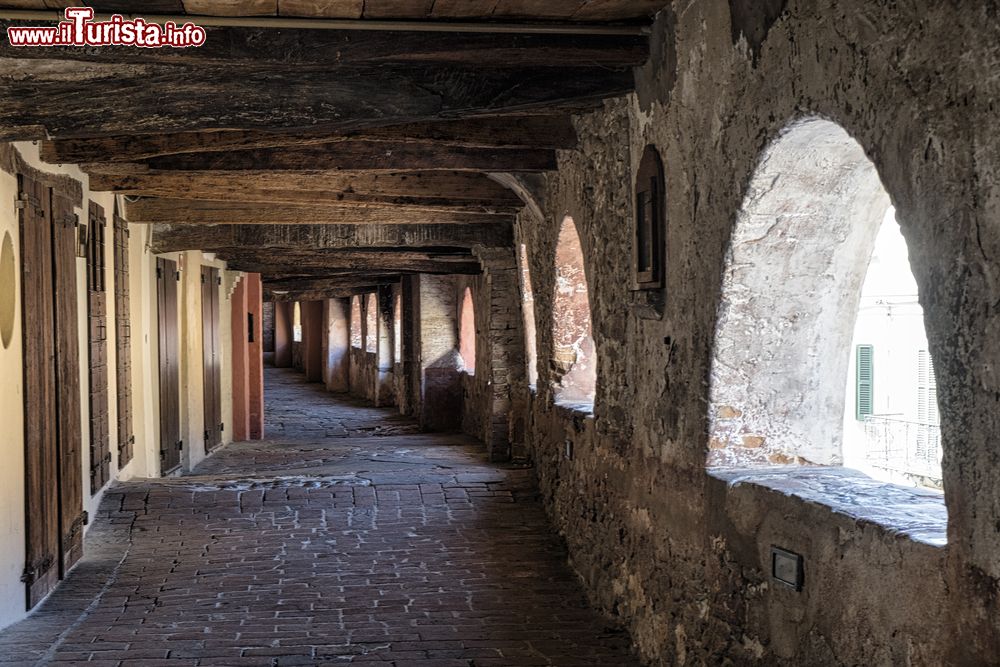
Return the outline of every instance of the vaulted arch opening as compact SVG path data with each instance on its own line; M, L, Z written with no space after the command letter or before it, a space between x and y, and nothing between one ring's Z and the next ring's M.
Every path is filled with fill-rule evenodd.
M536 387L538 378L537 355L537 338L533 289L529 262L526 244L519 244L518 257L520 270L523 322L525 341L525 357L528 383L532 387Z
M362 346L362 310L360 301L361 297L356 295L351 298L350 323L350 335L351 347L360 349Z
M766 150L752 178L733 232L725 265L711 371L709 465L724 466L791 464L847 465L889 481L926 483L905 474L907 451L916 452L940 478L936 392L916 286L909 268L905 244L876 168L849 133L829 120L809 119L794 123Z
M596 351L592 333L591 312L587 279L581 243L574 221L569 215L562 220L555 256L556 272L553 307L553 357L552 362L554 393L559 402L578 404L592 409L596 386Z
M465 372L471 375L475 373L476 365L476 331L474 301L471 288L465 287L459 313L459 352L462 359Z

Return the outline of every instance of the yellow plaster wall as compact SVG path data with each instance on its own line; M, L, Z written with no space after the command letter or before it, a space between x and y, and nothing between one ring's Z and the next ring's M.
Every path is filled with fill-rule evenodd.
M130 224L129 253L130 262L132 395L134 445L132 461L119 471L118 460L115 311L113 221L115 197L112 193L88 191L88 177L74 165L51 165L41 162L35 143L21 142L14 144L26 162L34 168L54 174L66 174L80 181L84 187L84 205L93 200L103 207L108 223L105 243L108 291L107 342L110 443L113 481L159 476L159 415L157 314L155 256L149 250L149 226ZM15 274L16 314L14 333L10 346L0 350L0 432L0 623L1 628L24 617L24 585L20 580L25 558L24 431L19 222L14 203L17 198L17 178L0 170L0 242L8 230L14 243L16 266ZM183 273L179 293L181 368L181 432L185 442L182 461L186 470L204 458L201 292L200 268L203 263L225 270L225 262L199 252L164 254L178 262ZM108 485L92 496L90 484L87 291L85 258L76 258L81 402L83 490L84 508L93 516ZM220 338L222 346L223 443L232 441L231 291L227 279L220 288ZM87 208L77 208L74 212L86 223Z

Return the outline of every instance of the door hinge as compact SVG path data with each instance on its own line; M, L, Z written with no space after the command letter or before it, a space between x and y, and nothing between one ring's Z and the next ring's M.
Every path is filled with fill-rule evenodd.
M178 451L182 451L183 450L184 444L183 440L179 441L178 441L176 446L177 446Z
M201 277L201 283L204 284L206 283L206 278L204 274L202 274Z
M217 285L222 285L222 280L221 276L218 276L217 279Z
M180 271L176 271L175 274L175 278L178 283L181 279L181 276Z
M166 451L161 449L160 452L160 459L161 461L165 461L166 455Z
M163 276L162 268L160 267L156 267L156 275L157 279L161 279Z
M15 210L24 210L27 206L27 200L23 198L16 198L14 204Z
M219 428L220 433L223 432L224 432L224 423L220 423Z
M85 510L81 513L82 523L84 526L89 525L89 512Z
M21 577L22 583L30 584L36 581L39 575L43 574L49 570L54 561L53 555L47 555L43 558L31 563L26 564Z
M207 430L205 430L204 433L204 439L207 443L209 441L210 437L210 432Z

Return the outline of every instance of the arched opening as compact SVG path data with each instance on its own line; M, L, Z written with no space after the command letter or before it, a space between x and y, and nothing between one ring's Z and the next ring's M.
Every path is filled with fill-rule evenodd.
M897 323L926 355L922 315L916 309L916 289L890 203L876 169L859 144L835 123L816 118L794 123L766 150L752 179L734 229L724 272L711 376L709 464L731 466L790 464L852 465L871 471L871 465L860 466L855 424L865 433L865 422L883 409L896 409L888 400L874 407L870 377L872 341L867 339L873 326L866 304L875 307L886 281L885 268L893 273L889 281L904 292L908 316ZM904 356L898 340L880 339L877 355ZM913 359L913 372L893 379L891 383L915 383L917 359ZM878 271L866 278L874 249ZM855 323L864 324L856 341ZM854 386L845 394L844 386L850 378ZM865 409L858 412L857 397Z
M394 298L394 305L393 316L394 320L393 343L393 347L394 363L402 363L402 301L401 294L397 292Z
M362 347L362 322L360 298L357 294L351 298L350 325L350 333L351 347L359 349Z
M459 352L463 362L463 369L470 375L475 374L476 360L476 329L473 299L471 288L466 287L460 307L459 318Z
M365 351L372 353L376 353L378 348L378 306L377 297L374 293L367 295L365 303L365 314L366 318L365 335Z
M299 302L295 302L293 306L293 342L301 343L303 333L302 328L301 307Z
M533 387L537 384L538 371L537 366L537 349L536 326L533 291L526 245L522 243L519 248L519 254L520 270L525 341L525 355L527 366L527 376L529 385Z
M596 385L596 352L592 332L590 302L581 243L573 218L566 216L561 225L556 251L556 278L553 308L553 379L555 396L560 402L576 404L585 409L592 408Z

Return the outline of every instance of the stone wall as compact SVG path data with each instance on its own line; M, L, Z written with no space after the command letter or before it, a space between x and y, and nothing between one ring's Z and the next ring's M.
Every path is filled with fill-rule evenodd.
M1000 652L1000 530L1000 469L994 437L1000 430L1000 310L1000 226L1000 136L995 132L1000 77L986 65L996 62L1000 31L995 8L923 1L911 3L705 0L662 11L655 26L652 62L637 73L638 93L577 119L580 149L560 153L559 170L528 189L534 201L519 218L517 236L528 247L537 326L538 394L533 401L521 377L512 395L531 404L529 443L547 506L594 603L629 629L643 657L654 664L990 664ZM815 115L834 121L859 143L878 170L908 241L938 378L949 545L915 539L781 487L722 479L706 472L710 367L727 247L751 178L764 151L790 123ZM591 300L598 378L593 416L554 404L552 390L554 261L559 223L570 214L581 236ZM646 144L656 144L666 164L668 222L665 303L662 319L648 316L631 291L632 176ZM769 577L772 544L803 554L806 577L802 592L780 587Z

